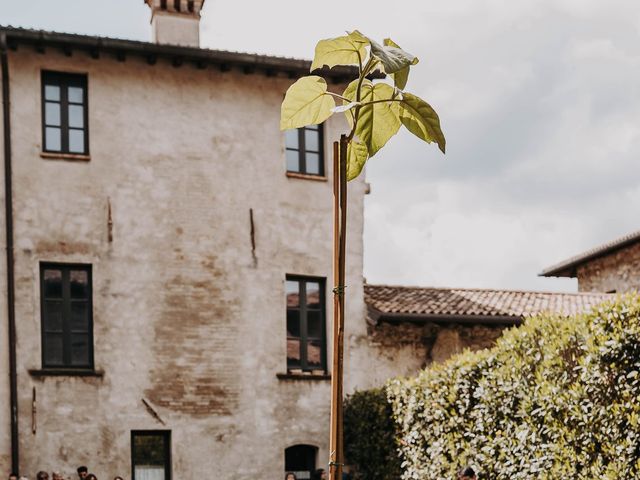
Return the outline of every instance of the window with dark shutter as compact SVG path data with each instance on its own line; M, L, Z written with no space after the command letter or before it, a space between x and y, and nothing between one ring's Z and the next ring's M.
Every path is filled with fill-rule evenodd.
M92 293L91 265L43 264L41 266L41 319L42 341L42 368L71 368L94 369L93 354Z
M286 276L287 329L287 367L289 371L299 369L304 371L321 370L326 373L326 344L324 279L316 278Z
M311 125L303 128L288 130L285 131L285 139L287 171L302 174L318 176L324 176L323 125Z
M88 131L87 76L83 75L44 71L42 75L42 111L43 151L49 153L59 153L85 155L89 154Z

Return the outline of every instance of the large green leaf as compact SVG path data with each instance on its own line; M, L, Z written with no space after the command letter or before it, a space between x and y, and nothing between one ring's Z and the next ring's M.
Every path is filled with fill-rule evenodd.
M361 172L368 158L368 151L365 145L353 139L348 145L347 156L347 181L350 181L356 178Z
M408 79L411 64L412 65L416 65L419 61L417 57L414 57L410 64L401 69L396 72L391 74L393 78L395 86L400 89L403 90L406 86ZM393 47L398 49L402 48L390 39L388 38L383 41L385 46Z
M342 95L345 98L350 100L348 101L343 101L343 105L347 105L352 103L357 102L357 88L359 81L358 79L354 80L347 86ZM351 129L353 126L353 116L351 111L344 111L348 123Z
M365 80L362 85L361 98L362 105L360 107L358 121L355 132L366 146L370 157L374 156L400 128L399 109L399 102L392 101L370 104L365 103L382 100L390 100L393 96L394 92L394 88L385 83L373 83L369 80ZM351 95L353 92L347 92Z
M314 59L311 66L310 71L313 71L326 65L331 68L337 65L357 65L365 59L366 55L366 48L369 44L369 40L356 30L344 36L319 41L316 47Z
M403 97L400 106L400 120L405 127L414 134L428 143L436 142L443 153L445 153L446 140L440 126L439 118L436 112L428 103L416 96L409 93L403 93Z
M335 102L332 96L327 93L327 84L323 78L316 76L308 76L299 79L292 85L288 89L281 107L281 119L280 126L281 130L297 128L313 124L318 124L322 122L332 115L332 110L335 106Z
M411 67L405 67L397 72L392 74L391 75L394 81L395 86L399 89L402 90L405 88L408 81L409 72Z
M357 99L357 88L359 81L359 79L354 79L356 80L351 81L347 87L345 89L342 96L345 98L349 99L351 101L356 101ZM363 80L363 82L368 82L368 80ZM346 102L344 103L348 103L350 102Z
M413 64L417 63L417 58L402 49L392 42L388 45L381 45L370 39L371 51L372 56L380 61L386 73L390 74L395 73Z

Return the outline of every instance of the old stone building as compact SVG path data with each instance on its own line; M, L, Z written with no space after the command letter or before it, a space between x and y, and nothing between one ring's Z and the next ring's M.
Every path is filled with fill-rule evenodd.
M0 472L18 469L27 474L56 469L68 475L84 463L102 479L118 475L138 480L279 478L287 468L307 479L311 469L325 465L328 453L330 317L332 252L331 143L347 126L337 117L320 126L280 133L280 105L285 91L297 77L309 73L309 61L198 48L201 0L172 2L150 0L153 43L2 27L0 31L3 98L3 251L0 280ZM363 207L366 185L361 178L349 185L345 392L376 386L395 375L410 375L465 348L479 349L492 345L503 329L520 323L527 315L546 310L570 314L607 298L599 295L378 286L363 283ZM336 88L348 81L350 70L335 69L328 73Z
M206 478L212 474L221 479L280 478L285 467L305 472L327 460L330 379L327 361L332 258L332 166L325 152L331 151L331 142L346 128L337 117L318 127L284 133L279 130L280 106L285 91L296 77L309 73L309 61L200 49L197 44L201 0L176 2L150 1L155 42L150 43L10 28L0 28L3 70L3 147L7 187L2 194L8 215L2 220L3 246L11 255L2 261L0 388L0 472L8 472L12 467L32 476L39 469L71 472L84 463L102 479L119 474L137 479ZM364 181L350 182L348 316L363 319L362 241ZM344 85L348 71L335 69L328 74L336 85ZM366 333L365 323L351 325L349 335Z
M621 293L640 290L640 232L634 232L591 249L557 264L544 270L539 275L549 277L564 277L577 278L579 291L586 292L598 292Z

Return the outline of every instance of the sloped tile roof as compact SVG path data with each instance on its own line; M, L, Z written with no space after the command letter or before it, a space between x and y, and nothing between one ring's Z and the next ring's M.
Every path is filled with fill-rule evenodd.
M591 260L604 256L630 245L640 242L640 231L636 231L598 246L570 258L557 264L547 268L540 273L539 276L554 277L576 277L576 267Z
M418 319L422 317L426 319L435 317L469 319L475 318L478 322L495 318L518 320L537 313L550 312L569 316L584 311L601 302L615 297L615 295L595 293L566 293L481 289L453 288L435 288L377 285L364 285L365 301L370 309L378 318L405 317Z

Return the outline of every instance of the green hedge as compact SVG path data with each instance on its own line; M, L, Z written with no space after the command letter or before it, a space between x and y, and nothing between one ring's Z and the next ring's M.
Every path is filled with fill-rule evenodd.
M368 391L357 392L346 398L344 405L344 437L346 462L355 468L353 479L359 480L399 480L401 473L400 462L395 445L397 433L393 422L391 407L386 398L386 392L382 389L373 389Z
M493 349L460 355L446 363L428 368L415 378L391 380L387 386L388 399L392 406L399 433L396 440L403 463L403 480L453 479L456 468L468 462L480 471L479 478L492 480L581 478L610 479L640 478L640 299L629 296L616 302L598 307L591 313L570 318L540 316L527 321L524 326L505 332Z

